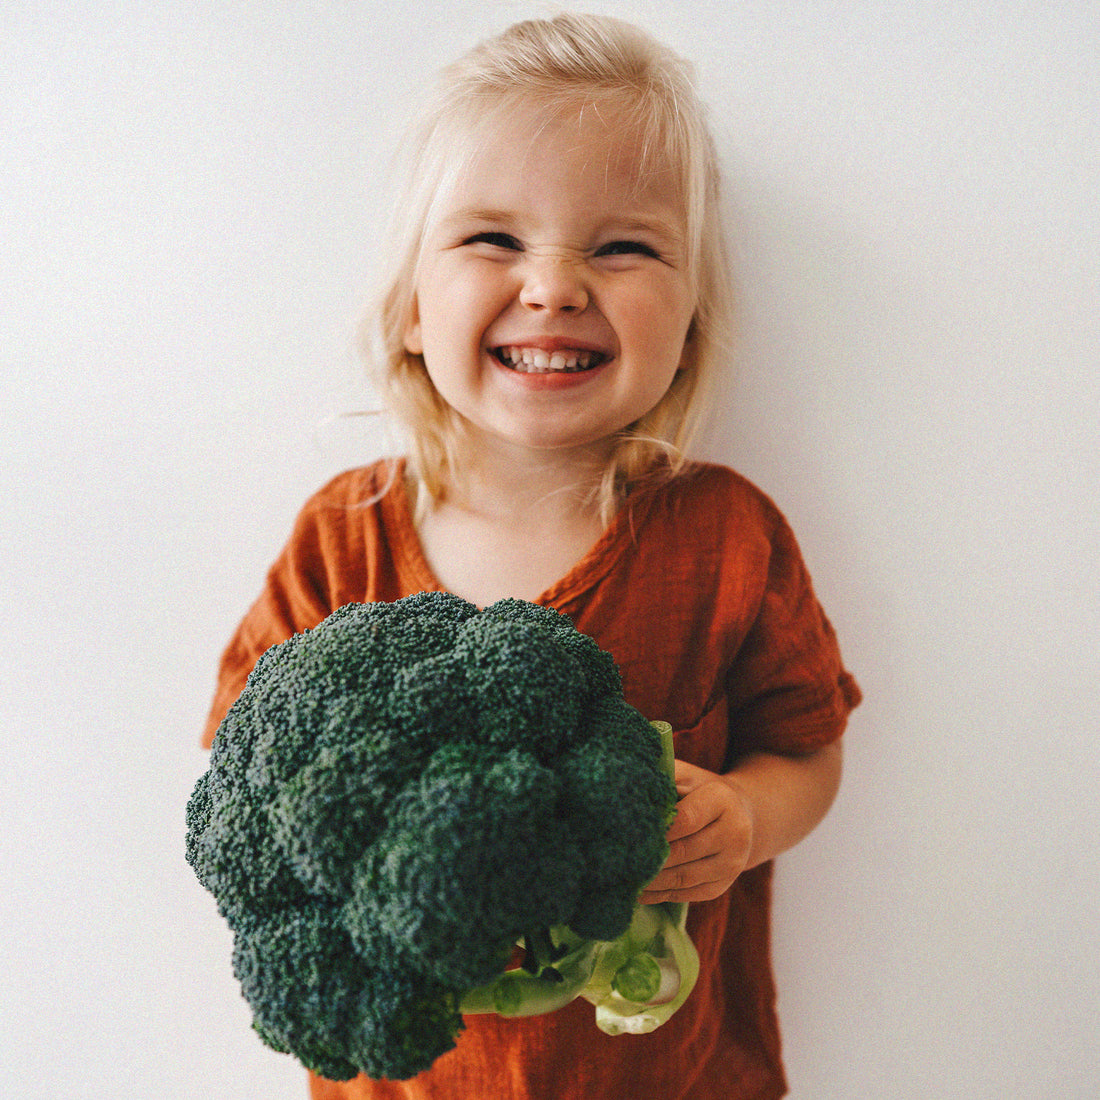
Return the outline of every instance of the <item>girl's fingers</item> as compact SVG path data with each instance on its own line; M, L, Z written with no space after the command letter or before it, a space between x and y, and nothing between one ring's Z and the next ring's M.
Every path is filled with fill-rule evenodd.
M717 775L692 765L676 761L676 783L680 798L675 819L668 833L670 852L664 866L642 895L642 902L708 900L724 893L745 867L752 840L752 823L747 802L737 789Z
M710 900L719 896L729 888L731 881L725 878L694 880L694 876L689 876L685 868L674 868L660 873L641 895L640 900L643 904L657 904L661 902L692 902Z

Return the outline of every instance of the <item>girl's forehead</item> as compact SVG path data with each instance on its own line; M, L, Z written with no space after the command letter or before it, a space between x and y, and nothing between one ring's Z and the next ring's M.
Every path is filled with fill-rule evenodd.
M594 170L605 170L607 165L639 166L646 143L641 126L629 117L626 111L613 103L591 100L572 105L543 104L536 101L503 102L494 110L488 112L472 126L469 137L474 154L479 150L492 155L505 151L508 155L522 159L550 147L560 155L574 156L579 151L591 162Z
M480 194L517 199L567 187L580 201L641 204L680 208L680 175L639 126L614 105L592 102L553 110L536 103L518 104L507 110L498 108L476 121L459 142L449 179L442 189L453 203Z

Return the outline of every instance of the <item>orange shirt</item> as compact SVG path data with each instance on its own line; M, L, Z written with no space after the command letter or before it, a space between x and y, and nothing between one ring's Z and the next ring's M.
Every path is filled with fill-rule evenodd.
M698 464L671 483L634 492L591 551L537 601L562 611L617 659L627 700L649 718L668 720L675 729L676 757L714 771L725 770L748 752L804 753L837 739L861 694L841 662L833 629L819 606L790 528L771 501L739 475L722 467ZM688 927L702 961L700 979L683 1009L650 1035L608 1037L595 1028L592 1006L581 1000L554 1014L519 1020L469 1016L456 1048L411 1082L310 1081L314 1100L754 1100L773 1100L785 1092L769 952L770 862L743 874L724 896L690 906ZM380 463L340 475L308 501L256 604L252 605L225 653L204 743L208 743L261 652L352 601L391 601L415 592L440 589L421 550L405 489L403 464Z

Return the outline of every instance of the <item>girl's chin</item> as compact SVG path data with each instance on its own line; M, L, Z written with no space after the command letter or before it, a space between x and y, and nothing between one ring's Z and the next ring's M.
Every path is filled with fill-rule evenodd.
M545 422L530 423L514 422L507 424L478 424L467 422L467 440L471 456L484 460L493 455L511 463L531 457L541 462L552 460L579 461L586 465L603 464L611 451L613 434L602 430L585 432L576 424L553 425Z

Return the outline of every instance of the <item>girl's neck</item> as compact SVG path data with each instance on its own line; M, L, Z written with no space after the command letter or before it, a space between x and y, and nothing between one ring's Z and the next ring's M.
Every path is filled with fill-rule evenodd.
M531 452L520 449L471 448L462 455L459 484L449 486L443 500L449 505L487 518L507 521L540 517L561 521L570 518L586 523L599 514L599 488L607 465L607 455L601 450Z
M463 481L438 501L422 502L417 526L423 551L441 585L481 606L507 596L534 600L570 572L604 532L597 490L603 471L603 461L591 456L551 454L501 462L499 455L481 451L462 467Z

